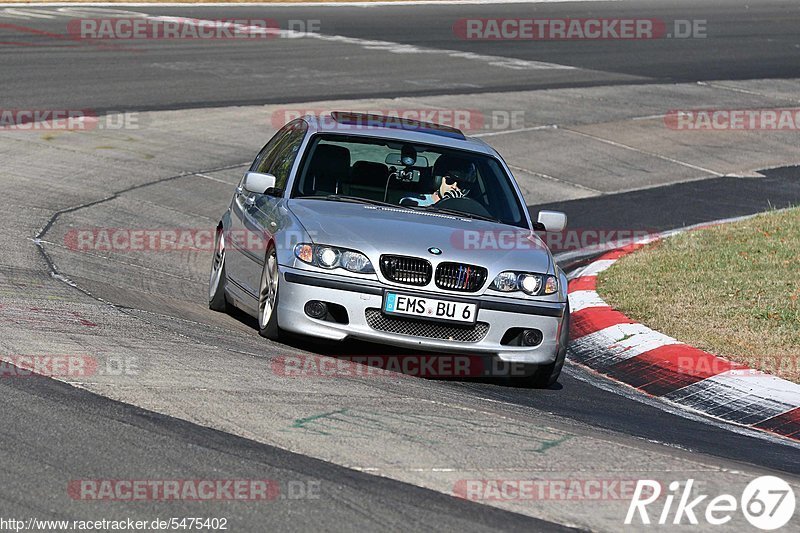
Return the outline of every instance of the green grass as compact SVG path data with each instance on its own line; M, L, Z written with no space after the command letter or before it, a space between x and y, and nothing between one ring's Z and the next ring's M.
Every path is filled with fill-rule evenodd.
M639 322L690 345L796 382L800 382L800 252L800 207L783 211L772 211L744 221L683 233L656 243L623 258L598 276L598 291L606 302Z

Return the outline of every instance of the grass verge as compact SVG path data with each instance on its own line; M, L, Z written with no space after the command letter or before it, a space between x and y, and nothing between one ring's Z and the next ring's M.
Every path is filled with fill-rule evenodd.
M656 243L622 258L598 277L598 292L607 303L647 326L695 347L795 382L800 382L800 231L800 207L788 210L769 212L747 220L680 234Z

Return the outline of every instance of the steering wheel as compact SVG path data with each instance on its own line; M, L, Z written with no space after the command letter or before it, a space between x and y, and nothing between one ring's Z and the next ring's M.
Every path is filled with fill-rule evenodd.
M472 214L480 216L494 218L492 214L479 202L471 198L465 197L458 198L445 198L436 203L433 207L455 210L463 212L467 214Z

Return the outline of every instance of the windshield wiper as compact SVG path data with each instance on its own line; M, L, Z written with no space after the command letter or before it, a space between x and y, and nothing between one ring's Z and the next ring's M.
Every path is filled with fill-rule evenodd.
M433 211L445 214L447 214L459 217L476 219L493 222L499 223L503 223L502 221L494 217L464 212L452 209L444 208L438 208L434 206L430 206L424 209L429 211Z
M323 196L317 195L299 196L294 199L319 199L333 201L339 201L361 203L395 208L400 207L402 208L406 206L401 206L382 201L364 198L360 197L336 194L331 194Z
M335 194L327 195L308 195L295 197L295 199L316 199L332 201L338 201L358 203L394 208L424 211L432 211L459 217L476 219L499 223L504 223L493 217L470 213L444 208L438 208L434 206L411 206L399 204L394 204L377 200L354 196Z

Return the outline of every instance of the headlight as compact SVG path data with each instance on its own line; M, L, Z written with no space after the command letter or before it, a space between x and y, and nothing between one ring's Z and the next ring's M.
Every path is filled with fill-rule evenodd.
M492 285L492 288L504 292L509 292L516 291L518 287L517 280L517 274L513 272L501 272L495 279Z
M529 295L537 296L553 294L558 292L558 279L554 276L531 273L506 271L501 273L496 276L489 288L503 292L508 292L521 291Z
M361 252L331 246L300 243L295 246L294 253L299 260L312 265L327 269L343 268L349 271L359 273L375 273L372 265L368 258Z
M347 250L342 252L340 259L341 266L347 270L353 272L367 272L372 271L372 265L368 258L363 253Z
M318 261L319 266L330 269L335 268L338 264L340 253L337 249L329 247L318 247L315 254Z
M533 274L520 274L518 278L519 287L524 292L530 295L537 295L542 285L542 276Z

